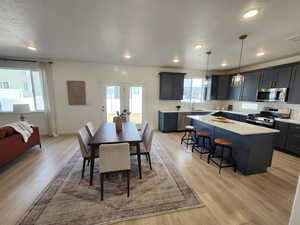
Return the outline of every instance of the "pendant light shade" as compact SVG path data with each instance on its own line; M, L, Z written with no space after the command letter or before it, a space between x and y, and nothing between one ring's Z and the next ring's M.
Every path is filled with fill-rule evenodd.
M206 78L204 85L206 88L208 85L208 79L207 81L208 73L209 61L209 57L211 53L211 51L207 51L206 53L207 55L207 59L206 70L205 74Z
M234 87L241 87L243 85L244 81L244 77L245 76L241 75L240 71L242 59L243 49L244 40L247 38L247 35L242 35L238 38L242 41L240 53L239 64L238 73L232 77L232 79L231 86Z

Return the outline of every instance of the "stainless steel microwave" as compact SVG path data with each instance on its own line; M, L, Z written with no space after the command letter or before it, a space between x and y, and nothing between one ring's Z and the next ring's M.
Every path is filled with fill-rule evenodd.
M257 101L260 102L283 102L287 101L288 89L289 88L272 88L270 89L259 89L257 93Z

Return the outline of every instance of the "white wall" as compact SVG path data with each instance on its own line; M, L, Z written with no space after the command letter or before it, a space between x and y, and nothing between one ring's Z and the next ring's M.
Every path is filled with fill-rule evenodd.
M156 129L158 126L158 109L176 110L175 105L181 104L180 101L159 101L159 77L158 73L162 71L169 71L186 72L188 77L204 77L204 71L186 70L179 70L167 68L130 66L120 65L114 65L79 62L75 62L59 61L53 63L53 68L54 86L57 117L58 133L74 133L89 120L90 120L97 124L101 123L101 115L100 106L103 105L101 87L102 84L117 82L126 83L139 84L144 86L144 118L149 121ZM86 82L86 89L87 105L83 106L74 106L68 105L66 82L68 80L78 80ZM206 108L215 108L216 102L209 102L206 104L202 104L201 107ZM183 107L190 109L190 104L183 104Z

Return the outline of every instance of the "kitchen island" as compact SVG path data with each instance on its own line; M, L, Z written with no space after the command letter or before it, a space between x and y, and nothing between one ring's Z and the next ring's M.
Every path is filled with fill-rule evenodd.
M187 116L192 119L192 124L196 129L197 131L202 130L211 133L212 137L212 143L215 138L224 138L233 143L232 149L234 158L236 162L237 168L242 174L247 175L261 173L266 172L267 168L271 166L273 153L274 143L274 135L280 131L268 128L237 121L227 119L224 121L218 120L215 116L209 115L192 115L194 116Z

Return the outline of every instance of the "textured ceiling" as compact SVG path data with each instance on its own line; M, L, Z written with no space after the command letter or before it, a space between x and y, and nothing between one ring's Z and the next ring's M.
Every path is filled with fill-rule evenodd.
M287 41L289 37L300 34L300 0L272 0L258 1L236 0L0 0L0 56L15 57L77 60L116 64L127 64L149 66L176 66L188 68L205 68L206 60L205 51L212 50L210 69L228 69L236 67L238 63L240 43L237 36L245 33L249 35L245 43L245 48L243 64L248 65L272 60L298 54L300 53L300 42ZM252 8L257 8L261 11L256 17L246 20L242 16L244 12ZM33 52L24 47L30 43L37 47L39 51ZM197 41L202 41L205 47L195 51L194 46ZM267 54L262 57L256 57L256 51L263 48ZM129 61L122 57L127 51L133 56ZM171 61L176 56L180 59L180 63L175 64ZM225 68L219 65L225 61L229 65Z

